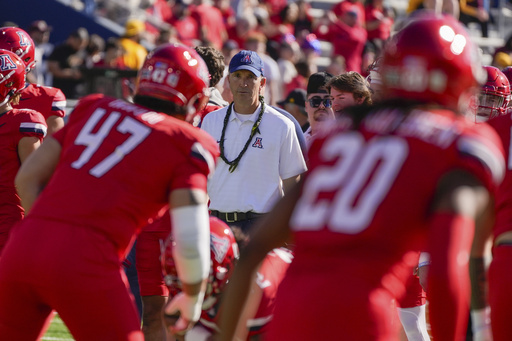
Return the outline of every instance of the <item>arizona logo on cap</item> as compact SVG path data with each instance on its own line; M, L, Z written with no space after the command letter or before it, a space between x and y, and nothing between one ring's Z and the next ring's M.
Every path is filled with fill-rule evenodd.
M251 55L249 54L245 54L247 55L244 55L241 61L243 63L252 63Z

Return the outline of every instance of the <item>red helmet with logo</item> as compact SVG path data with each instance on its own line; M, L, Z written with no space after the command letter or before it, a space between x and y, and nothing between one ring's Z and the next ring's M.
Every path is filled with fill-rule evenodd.
M206 104L208 100L209 74L206 64L194 49L185 46L181 44L166 44L156 48L147 57L138 75L138 81L137 88L135 92L136 95L147 96L173 102L180 106L184 106L188 108L188 114L187 121L191 121L196 111L203 108Z
M506 76L509 81L509 82L511 85L511 96L512 94L512 66L508 66L501 70L504 75ZM508 104L510 107L512 104L512 97Z
M458 109L460 94L483 83L484 78L477 48L472 42L464 27L457 20L450 16L443 16L430 13L424 13L415 17L386 44L379 70L385 90L384 98L397 98L408 99L439 104L454 109Z
M22 29L15 27L4 27L0 29L0 49L8 50L18 55L23 62L26 68L26 72L30 71L34 68L35 64L35 47L34 43L29 34Z
M12 96L20 92L24 88L26 73L25 66L21 59L13 52L6 50L0 50L0 105L7 103Z
M479 97L479 102L476 120L479 121L484 121L504 114L510 100L510 83L508 79L498 68L491 66L485 66L483 67L487 74L487 81L482 87Z
M205 296L205 300L211 296L220 294L228 281L234 269L235 264L239 256L238 246L231 230L228 225L219 219L214 217L210 217L210 237L211 265L207 288ZM162 255L162 267L164 274L164 279L172 297L181 291L181 284L179 280L175 263L172 254L174 242L172 241L166 245Z

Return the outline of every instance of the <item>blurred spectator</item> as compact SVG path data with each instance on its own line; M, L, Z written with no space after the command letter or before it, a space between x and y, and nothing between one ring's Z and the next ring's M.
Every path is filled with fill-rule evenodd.
M284 92L289 93L295 89L302 89L306 90L308 82L310 75L314 73L311 69L310 64L304 60L299 60L295 65L296 70L298 74L293 78L291 82L285 86Z
M471 22L476 22L480 24L481 31L482 37L488 37L488 26L489 22L494 23L493 19L490 15L489 10L489 1L473 0L459 0L460 10L460 16L459 20L467 26Z
M223 20L226 30L230 29L236 25L236 11L232 8L230 0L213 0L213 3L214 7L218 8L222 14Z
M298 18L299 10L297 4L293 2L286 5L279 13L271 16L269 24L263 27L263 31L269 39L274 41L279 42L288 34L294 35L295 31L295 24Z
M110 37L106 42L104 52L101 59L94 63L94 67L100 67L120 69L127 69L124 63L123 54L123 50L119 43L118 39L114 37Z
M345 72L346 70L345 63L345 59L342 55L338 55L331 58L331 64L327 66L326 70L327 72L332 74L333 75L339 75Z
M146 6L141 5L141 7L146 7L145 11L158 21L163 22L168 22L172 17L172 13L171 8L167 0L149 0Z
M119 41L123 49L123 57L125 66L131 69L138 70L142 67L147 54L147 50L144 46L140 44L142 39L142 35L145 30L145 23L137 19L131 19L126 22L125 26L125 30L124 34Z
M499 52L494 56L493 60L492 65L500 69L502 69L508 66L512 66L512 56L509 54L505 52Z
M282 101L278 102L278 105L288 112L297 120L300 125L303 133L309 128L308 116L305 108L305 104L307 95L306 90L302 89L295 89L288 93L287 97Z
M255 31L257 27L258 22L255 16L251 14L244 17L237 17L235 26L228 29L227 31L229 39L234 41L240 46L244 46L246 40L250 33Z
M367 40L374 45L376 54L379 55L384 43L390 36L390 35L394 20L392 11L384 7L384 0L367 0L365 7L365 16L367 35Z
M52 27L47 24L45 20L38 20L31 23L27 30L26 30L33 40L35 45L35 55L36 65L32 71L27 76L30 82L43 85L51 85L51 77L48 73L47 59L53 50L55 46L49 42L50 34Z
M297 19L295 23L295 31L294 33L297 38L304 36L312 32L312 28L313 18L310 12L311 6L309 1L303 0L298 0L297 2L298 10L298 14Z
M362 55L361 73L364 77L368 76L369 68L375 61L377 59L378 53L376 49L375 45L368 41L367 41L364 47Z
M222 93L222 98L229 102L233 102L233 95L230 89L229 84L227 79L228 71L228 66L233 56L234 56L240 51L240 47L236 41L232 40L228 40L223 44L222 53L224 57L225 69L223 78L219 82L222 86L221 95Z
M358 24L363 27L365 27L366 22L364 5L363 5L362 1L358 0L346 0L340 2L336 4L331 8L331 12L338 18L341 19L347 12L352 11L356 8L359 14L357 18Z
M493 59L492 65L503 64L504 61L506 61L507 57L499 53L503 53L512 57L512 35L511 35L507 37L507 38L504 45L494 50Z
M282 78L276 61L268 55L266 49L267 39L263 33L255 32L250 34L245 43L245 48L255 52L259 55L263 62L264 66L264 72L266 80L264 96L267 103L272 106L275 106L282 96L283 88Z
M197 20L191 16L189 5L182 0L170 0L169 5L171 8L173 16L169 22L177 31L179 41L188 46L193 47L199 44L199 26Z
M286 88L298 74L295 65L299 59L300 55L300 48L298 44L293 35L289 34L285 38L281 43L279 47L279 58L277 59L277 63L279 68L282 79L283 85Z
M105 40L100 36L96 34L92 34L89 39L89 41L85 49L86 52L85 65L87 68L91 68L95 66L99 61L103 59L105 47Z
M317 64L317 60L321 53L321 44L316 35L311 32L301 39L300 36L298 41L300 45L302 54L303 54L305 59L310 66L311 73L315 73L318 72Z
M172 43L176 43L180 42L179 37L178 39L178 34L177 30L173 27L168 27L170 28L164 28L159 31L159 34L155 42L155 45L158 46L164 44Z
M285 8L287 4L287 0L261 0L261 3L264 4L265 8L266 8L269 15L270 16L277 14L284 8Z
M346 9L341 16L329 25L328 30L326 34L322 34L324 32L317 32L323 35L318 38L327 40L332 43L334 50L333 52L334 56L339 55L343 56L345 60L346 71L352 71L361 72L362 58L363 51L367 38L367 34L365 28L361 26L359 18L363 14L355 4L351 8L343 7ZM348 2L348 0L343 2L343 3Z
M193 0L193 5L191 11L191 15L197 20L199 27L199 34L202 45L211 46L219 50L221 49L223 44L228 38L226 29L221 11L217 8L207 3L206 0Z
M81 27L71 33L63 44L56 46L52 53L48 58L48 69L53 77L53 86L61 89L67 99L76 99L81 95L79 87L83 80L82 75L80 71L80 67L84 66L84 50L88 43L89 34L86 28Z

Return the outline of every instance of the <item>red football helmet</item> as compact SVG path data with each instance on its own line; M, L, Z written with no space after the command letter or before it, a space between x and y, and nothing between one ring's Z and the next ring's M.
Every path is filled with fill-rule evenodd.
M501 70L504 75L506 76L509 81L510 84L512 85L512 66L508 66ZM508 103L509 108L511 105L512 107L512 98L511 98ZM512 94L512 87L511 88L511 96Z
M14 95L20 92L24 88L26 74L25 65L19 57L13 52L6 50L0 50L0 106L5 104Z
M510 99L510 84L507 78L498 68L491 66L485 66L483 67L487 74L487 82L482 87L479 97L479 103L476 115L476 121L485 121L491 118L504 114Z
M188 110L187 122L191 122L197 109L203 109L208 100L209 74L206 64L194 49L185 46L181 44L166 44L158 47L149 54L146 59L143 66L139 72L137 88L134 94L139 95L152 97L173 102L181 106L186 106Z
M27 72L31 71L34 67L36 62L35 59L35 46L33 41L29 34L23 30L19 28L15 27L4 27L0 29L0 49L8 50L18 55L25 65Z
M205 296L205 300L212 295L216 295L220 294L231 275L234 269L235 264L239 256L238 246L234 236L229 226L219 219L214 217L210 217L210 238L211 264L207 287ZM171 296L174 296L181 291L181 287L172 253L175 242L171 241L165 245L165 249L162 252L162 267L164 274L164 279Z
M395 98L408 99L439 104L457 110L459 106L459 98L462 93L483 83L484 78L477 48L472 42L464 27L457 20L450 16L443 16L430 13L417 15L386 44L379 70L381 74L384 87L384 98Z

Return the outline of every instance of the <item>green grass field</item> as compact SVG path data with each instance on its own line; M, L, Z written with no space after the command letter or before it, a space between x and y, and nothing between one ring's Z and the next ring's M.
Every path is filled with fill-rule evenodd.
M57 314L55 314L49 328L44 336L41 340L56 341L73 341L74 339L63 322Z

